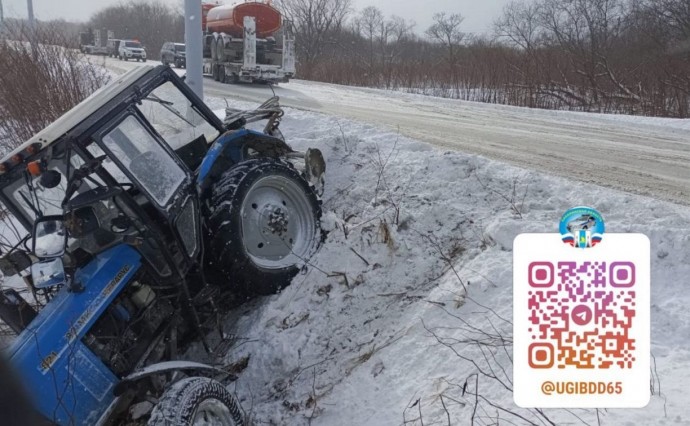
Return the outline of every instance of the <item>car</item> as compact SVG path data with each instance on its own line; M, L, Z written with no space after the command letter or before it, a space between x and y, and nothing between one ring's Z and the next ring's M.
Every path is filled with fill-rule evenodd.
M106 46L107 52L107 56L112 57L114 57L113 58L118 56L118 52L119 46L121 40L117 39L108 39Z
M118 55L119 59L126 61L130 59L136 59L137 61L141 61L146 62L147 57L145 49L142 45L138 40L120 40L118 51Z
M186 66L185 44L183 43L167 42L163 44L160 55L161 57L161 62L165 65L175 64L173 65L178 68L182 68Z
M0 318L18 334L6 355L46 424L68 425L145 424L152 426L199 424L238 426L244 422L241 406L227 386L234 376L220 367L180 359L191 344L199 343L211 353L206 337L211 331L223 337L221 314L251 295L275 293L286 286L307 265L322 243L320 190L325 164L318 148L299 154L286 143L277 126L283 113L274 97L255 111L229 113L222 121L169 66L141 66L126 72L0 160L0 201L15 220L16 243L2 252L0 267L5 277L23 278L37 304L31 305L14 289L0 289ZM245 124L268 119L263 131L246 129Z

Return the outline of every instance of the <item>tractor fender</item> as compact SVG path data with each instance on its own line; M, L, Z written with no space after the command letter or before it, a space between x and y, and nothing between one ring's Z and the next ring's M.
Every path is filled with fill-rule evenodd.
M223 374L227 375L228 373L221 369L202 363L187 361L166 361L144 367L125 377L118 383L114 386L113 393L117 398L123 394L140 380L148 377L152 375L174 371L183 371L187 370L204 371L215 374Z
M206 154L199 168L197 179L197 189L202 195L213 181L223 173L227 168L244 160L246 151L250 147L262 156L276 158L285 156L294 150L281 139L257 131L246 129L230 130L218 137ZM222 159L226 161L217 161Z

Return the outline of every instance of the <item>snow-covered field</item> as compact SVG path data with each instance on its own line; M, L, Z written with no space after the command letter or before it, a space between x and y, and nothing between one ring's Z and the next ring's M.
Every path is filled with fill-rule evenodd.
M229 314L225 325L236 338L222 361L230 364L249 356L249 363L233 387L256 424L382 425L421 424L645 424L690 424L685 385L690 379L690 318L685 279L690 273L689 212L685 207L551 176L462 153L442 150L367 124L288 108L281 128L294 148L320 147L328 161L323 223L330 235L305 274L296 277L291 286L278 295L257 300ZM593 206L604 214L608 232L643 232L652 240L652 354L655 359L652 402L644 409L612 410L524 410L513 405L511 392L512 278L512 240L522 232L557 232L558 219L566 209L581 204ZM479 338L503 343L491 348L473 343ZM230 100L231 106L248 108L256 105ZM219 99L206 99L216 109L226 104ZM479 370L495 373L497 380L478 374ZM200 350L190 355L205 360Z

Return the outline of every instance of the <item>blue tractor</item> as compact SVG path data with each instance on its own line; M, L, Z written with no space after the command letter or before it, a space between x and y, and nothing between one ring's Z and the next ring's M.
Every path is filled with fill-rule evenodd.
M274 293L287 285L296 273L305 267L322 242L320 200L325 162L317 148L300 154L286 144L278 128L282 112L275 97L253 112L228 110L224 121L218 118L170 68L163 66L135 68L103 88L5 157L0 164L0 200L4 204L1 266L7 280L0 295L0 318L18 334L6 354L45 423L68 425L121 424L177 425L196 424L242 425L242 408L222 382L230 377L222 368L179 359L185 348L220 327L223 308L251 295ZM247 129L246 124L261 119L269 120L262 132ZM8 286L12 276L27 287L26 293Z

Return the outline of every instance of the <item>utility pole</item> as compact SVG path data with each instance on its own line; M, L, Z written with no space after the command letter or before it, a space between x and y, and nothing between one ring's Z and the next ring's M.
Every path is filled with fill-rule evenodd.
M201 0L185 0L185 34L186 56L186 75L185 82L203 101L203 91L202 58L203 54L202 37L202 15Z
M0 0L0 38L2 35L4 24L4 12L2 0Z
M31 0L27 0L28 20L29 26L32 31L33 31L34 27L34 18L33 5L33 1Z
M28 21L29 29L28 27L29 35L29 42L31 47L33 59L36 60L37 56L37 53L35 35L34 10L33 12L33 0L27 0Z

